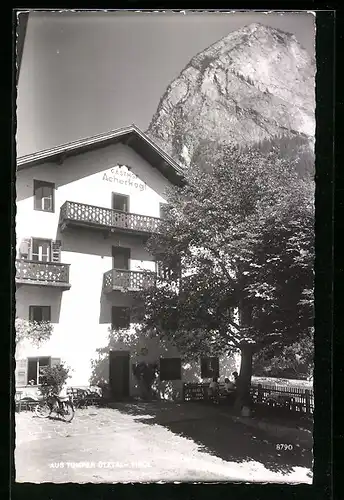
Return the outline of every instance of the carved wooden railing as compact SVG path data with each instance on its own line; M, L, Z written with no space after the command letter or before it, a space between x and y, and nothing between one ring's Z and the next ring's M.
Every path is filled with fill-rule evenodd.
M70 222L79 224L96 226L100 228L114 228L143 233L157 233L161 219L143 215L125 212L118 210L90 205L77 202L66 201L62 206L60 212L60 219L59 223L62 229Z
M103 274L103 286L104 292L110 292L114 290L127 291L138 291L142 290L145 286L150 286L154 283L156 276L155 272L145 271L133 271L125 270L113 269Z
M16 279L17 283L40 284L45 285L70 287L69 280L69 264L44 262L27 260L16 260Z

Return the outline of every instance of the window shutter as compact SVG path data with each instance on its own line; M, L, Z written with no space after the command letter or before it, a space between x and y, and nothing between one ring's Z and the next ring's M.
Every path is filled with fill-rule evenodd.
M51 306L42 306L42 321L50 322L51 320Z
M181 380L181 358L160 358L160 374L159 376L161 381Z
M23 259L28 259L30 258L31 242L31 238L24 238L21 243L19 249L19 257Z
M208 366L207 361L205 358L201 358L201 379L208 378L208 374L209 374L208 370Z
M15 385L18 386L23 386L27 385L27 359L19 359L21 360L16 360L15 377Z
M201 378L215 378L213 377L219 378L219 358L217 357L203 357L205 358L201 358Z
M211 360L210 364L212 372L214 377L219 378L219 358L217 357L213 357Z
M59 240L57 240L52 242L52 262L60 262L61 258L61 241Z
M34 306L31 306L30 304L29 309L29 319L30 321L34 321Z
M50 366L52 366L50 367L56 366L61 364L61 358L51 358Z

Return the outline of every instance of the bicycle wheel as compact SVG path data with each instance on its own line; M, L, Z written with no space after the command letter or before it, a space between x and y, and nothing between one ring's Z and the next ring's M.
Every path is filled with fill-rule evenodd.
M75 411L73 405L69 402L64 402L61 411L61 415L66 422L70 422L73 420Z
M45 402L43 403L37 404L34 410L36 416L41 418L45 418L49 417L52 411L52 408L47 404L49 403Z

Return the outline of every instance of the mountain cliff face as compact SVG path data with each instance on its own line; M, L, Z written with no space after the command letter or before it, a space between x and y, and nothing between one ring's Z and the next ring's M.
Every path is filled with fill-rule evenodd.
M146 133L177 161L186 166L191 162L200 142L249 145L277 136L294 135L308 137L312 146L315 130L315 63L301 46L293 35L259 24L252 24L230 34L194 57L178 77L170 84L162 98Z

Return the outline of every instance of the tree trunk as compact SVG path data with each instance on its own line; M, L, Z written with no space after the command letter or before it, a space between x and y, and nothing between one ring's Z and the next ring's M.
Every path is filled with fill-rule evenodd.
M235 403L235 409L239 414L243 406L249 405L250 399L250 391L252 372L252 366L253 352L254 346L251 344L244 344L240 347L241 353L241 363L240 370L239 379L237 383L237 395Z

